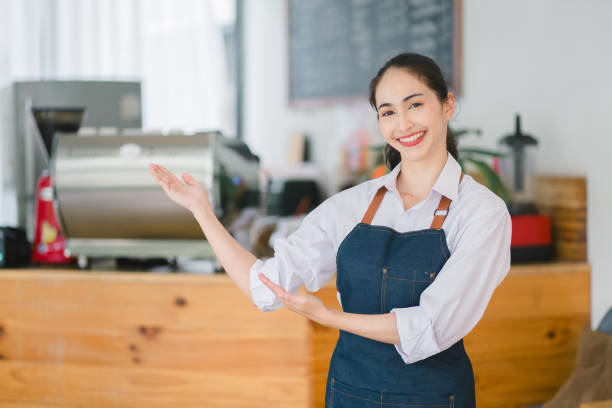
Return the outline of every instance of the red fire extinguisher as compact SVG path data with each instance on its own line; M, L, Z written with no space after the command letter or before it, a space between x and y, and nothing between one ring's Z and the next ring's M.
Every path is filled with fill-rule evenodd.
M65 241L58 224L53 203L53 191L51 185L51 178L46 169L39 178L36 193L36 225L34 245L32 253L32 262L40 263L67 264L75 261L75 257L67 257L64 255Z

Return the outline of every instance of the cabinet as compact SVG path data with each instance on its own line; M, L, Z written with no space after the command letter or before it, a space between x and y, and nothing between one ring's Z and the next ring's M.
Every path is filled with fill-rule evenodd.
M249 303L227 275L199 275L102 272L81 272L69 270L6 270L0 273L0 408L21 405L44 408L72 406L113 407L221 406L226 407L323 407L327 367L339 331L318 325L287 310L263 313ZM514 266L505 281L498 287L482 320L464 340L475 370L478 406L494 407L521 406L543 401L552 396L571 372L581 329L589 323L590 297L589 265L582 263L556 263L552 264ZM333 279L318 294L328 305L338 307Z

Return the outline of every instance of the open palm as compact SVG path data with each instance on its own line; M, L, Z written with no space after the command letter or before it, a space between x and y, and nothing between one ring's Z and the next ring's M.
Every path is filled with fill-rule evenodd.
M171 172L162 166L151 163L149 166L149 170L158 184L161 186L171 200L192 212L197 208L203 206L210 206L207 190L204 185L187 173L183 173L181 177L184 182L179 179Z

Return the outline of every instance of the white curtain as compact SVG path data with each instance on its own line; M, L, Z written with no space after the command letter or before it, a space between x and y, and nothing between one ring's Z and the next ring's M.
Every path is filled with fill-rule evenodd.
M113 80L142 80L143 125L144 129L192 131L206 129L218 129L231 137L235 132L235 97L234 86L230 81L222 29L227 20L221 22L219 8L234 3L230 0L0 0L0 88L15 80L64 79Z
M235 23L234 0L0 0L0 91L13 81L38 80L140 80L142 84L143 129L165 131L180 130L186 132L209 129L220 130L229 137L235 135L235 88L228 70L223 30ZM13 160L0 151L0 225L16 223L15 200L5 200L9 192L3 191L6 177L12 186L14 179L12 174L4 174L6 167L4 160ZM9 95L4 91L0 97L0 138L13 131ZM0 148L7 145L8 139L0 144Z

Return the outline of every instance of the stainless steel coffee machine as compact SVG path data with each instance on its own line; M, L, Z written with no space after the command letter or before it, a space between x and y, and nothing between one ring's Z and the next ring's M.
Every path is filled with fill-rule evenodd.
M35 192L38 179L44 170L48 168L48 153L38 138L38 127L33 113L37 111L44 115L47 108L52 107L67 110L79 109L85 112L81 125L85 127L112 127L119 130L142 127L141 112L141 86L139 82L108 81L28 81L12 83L0 90L1 108L0 135L0 224L26 229L28 240L33 241L35 218ZM63 119L56 117L55 125L60 124L55 130L66 130L61 124ZM44 143L51 147L51 137L54 132L50 130ZM47 121L46 125L52 125L52 121Z
M176 173L188 172L204 183L209 190L217 215L224 220L246 207L259 205L258 160L244 143L223 136L217 132L205 132L189 135L145 133L141 129L140 83L133 82L72 81L16 82L2 91L3 106L1 126L0 193L0 224L26 228L29 240L33 241L35 218L34 208L36 181L44 169L50 168L55 208L66 244L66 255L78 256L80 267L87 267L93 258L175 258L180 257L214 259L214 255L195 220L188 212L170 201L148 172L149 161L162 164ZM79 131L79 120L75 117L84 113ZM72 127L64 127L66 120Z
M216 213L222 220L244 208L259 205L259 161L241 141L224 137L219 132L206 132L189 135L155 135L133 132L129 135L103 136L80 136L76 133L59 133L55 139L56 145L52 150L51 172L60 220L70 254L79 256L81 266L86 266L89 258L106 257L166 258L183 256L214 259L214 255L194 217L186 210L171 201L149 173L148 166L151 162L163 165L179 176L184 172L190 173L207 187Z

